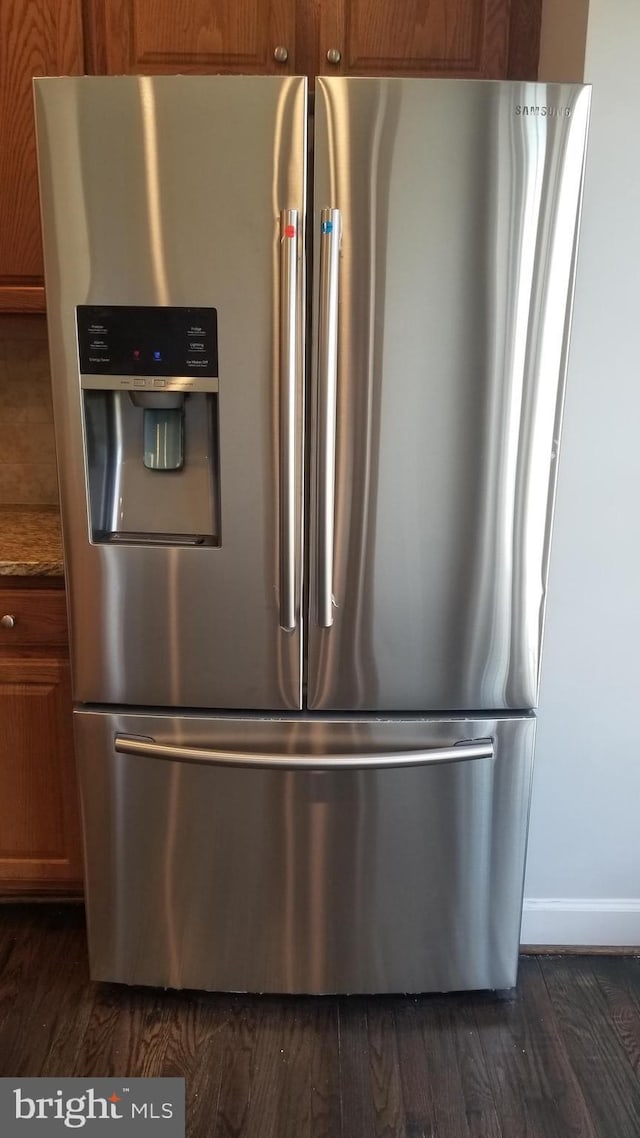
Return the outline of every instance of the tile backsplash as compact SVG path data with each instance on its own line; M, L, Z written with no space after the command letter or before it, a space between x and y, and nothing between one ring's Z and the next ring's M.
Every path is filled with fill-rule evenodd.
M48 348L45 316L27 316L0 315L0 505L57 505L58 501Z

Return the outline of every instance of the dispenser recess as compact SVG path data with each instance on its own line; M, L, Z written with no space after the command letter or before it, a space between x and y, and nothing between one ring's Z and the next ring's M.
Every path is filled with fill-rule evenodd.
M85 446L92 540L96 542L220 545L217 313L215 307L85 306L77 307L78 353L83 400Z

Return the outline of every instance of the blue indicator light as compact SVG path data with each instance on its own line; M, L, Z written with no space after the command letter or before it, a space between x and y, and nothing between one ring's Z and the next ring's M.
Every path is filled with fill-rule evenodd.
M329 234L333 232L333 221L323 221L321 224L321 229L323 234Z
M161 353L160 351L154 351L153 354L154 361L161 362L162 358Z

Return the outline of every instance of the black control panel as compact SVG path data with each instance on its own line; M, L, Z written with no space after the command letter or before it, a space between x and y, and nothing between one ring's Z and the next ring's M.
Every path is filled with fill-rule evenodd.
M129 306L78 306L76 310L80 368L81 374L159 377L218 377L217 312L216 308Z

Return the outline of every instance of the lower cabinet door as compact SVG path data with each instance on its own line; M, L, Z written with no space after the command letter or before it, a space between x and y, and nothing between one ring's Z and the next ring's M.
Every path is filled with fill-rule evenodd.
M49 893L82 893L82 865L78 803L74 761L69 663L66 657L41 652L33 656L4 656L0 661L0 862L0 893L5 895Z
M85 844L91 970L94 979L182 988L291 993L417 992L512 987L516 979L535 722L534 716L490 718L258 717L102 713L82 709L75 712Z

